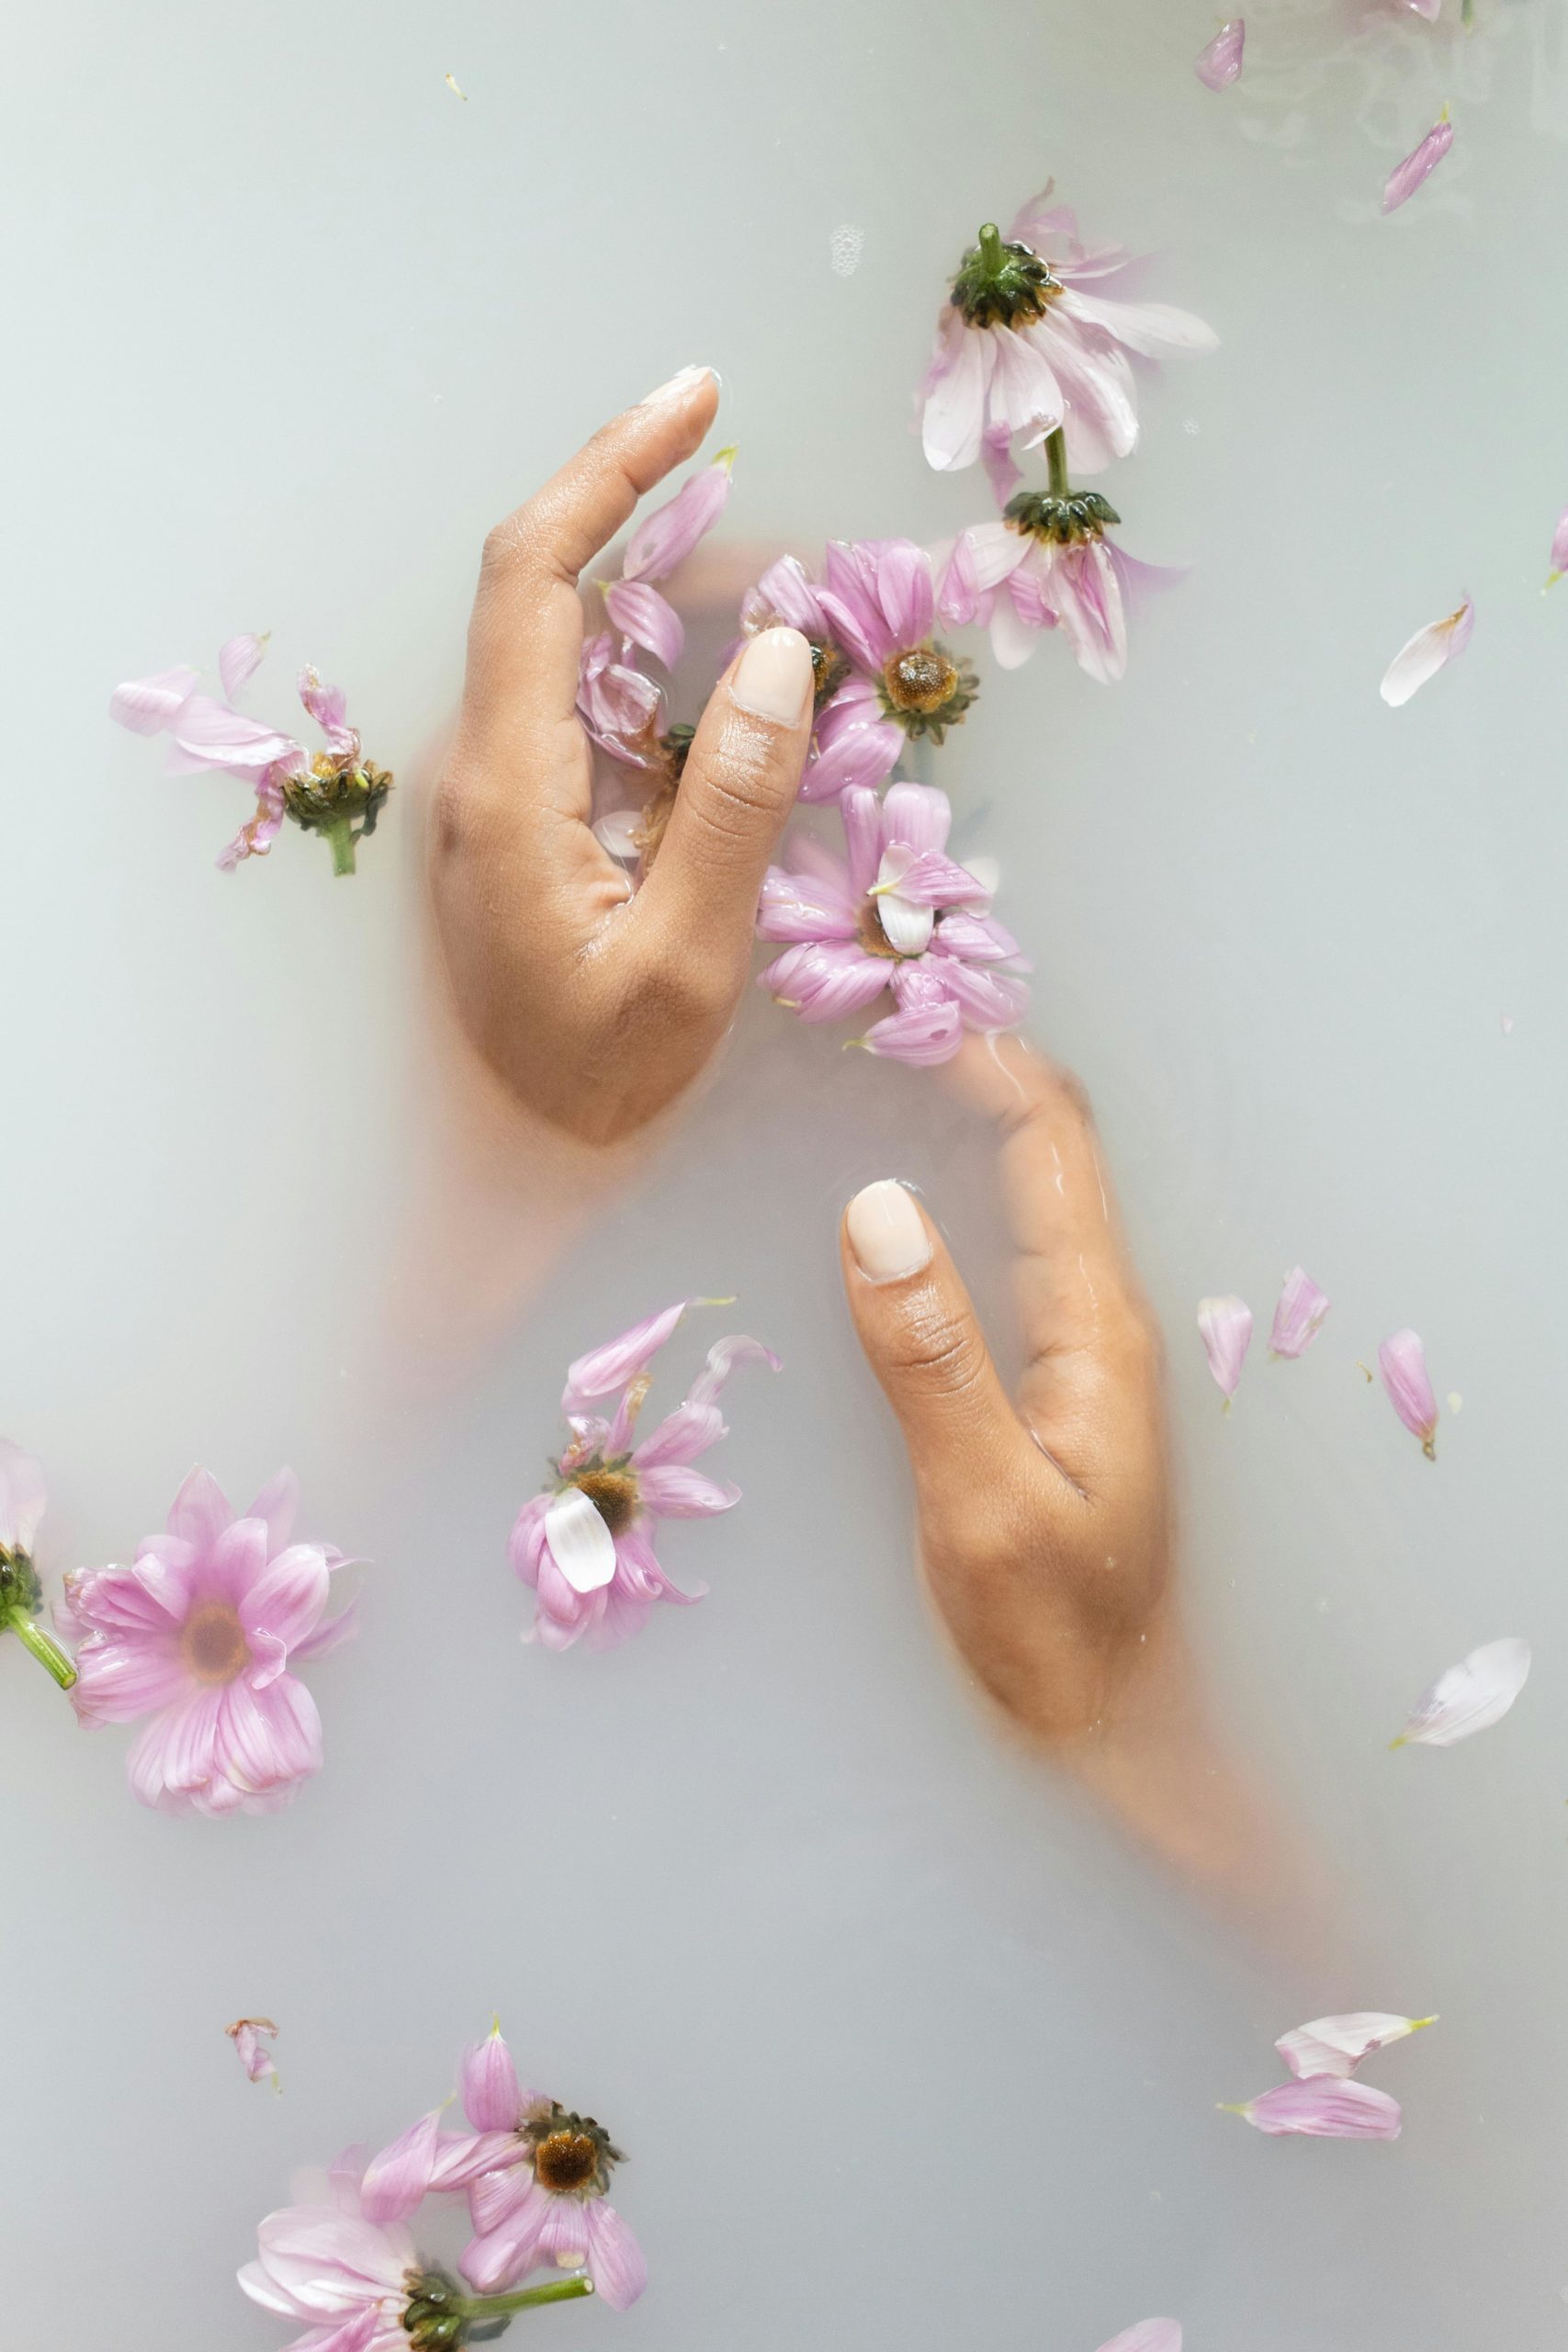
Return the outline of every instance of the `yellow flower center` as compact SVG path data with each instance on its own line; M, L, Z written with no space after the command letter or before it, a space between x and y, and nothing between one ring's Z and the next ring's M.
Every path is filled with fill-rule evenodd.
M953 696L959 684L959 673L955 663L937 648L928 644L896 652L884 667L883 679L887 699L896 710L930 714L941 709Z
M181 1651L186 1663L197 1680L213 1685L231 1682L250 1660L250 1650L236 1611L228 1603L210 1601L197 1608L187 1619L181 1636Z
M564 2130L552 2132L538 2143L535 2152L535 2172L541 2186L555 2194L581 2193L595 2181L601 2164L601 2151L594 2139L585 2132Z
M629 1471L601 1467L584 1471L572 1481L593 1505L613 1535L622 1532L635 1516L638 1504L637 1481Z

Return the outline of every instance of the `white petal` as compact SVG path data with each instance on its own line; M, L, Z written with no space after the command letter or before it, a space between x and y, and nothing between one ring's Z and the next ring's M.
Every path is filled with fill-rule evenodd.
M219 653L219 670L224 694L231 701L254 673L263 659L270 632L259 636L249 633L239 634L225 642Z
M1385 2013L1358 2012L1316 2018L1282 2036L1274 2045L1292 2075L1301 2080L1325 2076L1348 2077L1367 2057L1437 2020L1435 2017L1414 2018Z
M589 1498L575 1487L551 1499L545 1521L546 1540L558 1567L570 1586L580 1594L587 1594L610 1584L617 1566L615 1542L607 1524Z
M1100 2348L1102 2352L1182 2352L1182 2330L1179 2324L1170 2318L1156 2318L1145 2321L1120 2334Z
M1436 673L1467 648L1473 628L1473 605L1467 596L1460 607L1441 619L1420 629L1401 648L1384 674L1380 690L1382 699L1392 707L1402 707Z
M930 943L934 924L934 910L931 907L916 905L903 899L895 891L886 891L878 896L875 902L882 927L889 944L902 956L910 956L921 955Z
M1442 1675L1420 1699L1394 1745L1421 1744L1448 1747L1495 1724L1511 1709L1528 1677L1531 1661L1529 1645L1521 1638L1509 1637L1483 1645Z

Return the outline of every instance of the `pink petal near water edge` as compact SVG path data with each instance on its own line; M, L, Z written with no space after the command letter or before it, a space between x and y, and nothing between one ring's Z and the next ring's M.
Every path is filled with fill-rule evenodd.
M1568 506L1564 506L1558 517L1552 534L1549 558L1551 569L1544 587L1551 588L1568 569Z
M1237 1295L1201 1298L1196 1318L1213 1377L1229 1403L1235 1391L1251 1339L1253 1319L1250 1308Z
M1238 17L1226 23L1201 52L1194 64L1196 77L1211 91L1218 92L1235 82L1242 69L1246 29L1244 18Z
M1358 2012L1329 2016L1312 2020L1280 2038L1274 2046L1293 2076L1302 2080L1350 2076L1366 2059L1392 2044L1439 2021L1435 2015L1414 2018L1387 2013Z
M1415 194L1451 148L1455 130L1445 107L1438 120L1417 145L1391 173L1384 189L1382 208L1385 215L1401 207Z
M1417 630L1402 647L1387 668L1380 686L1381 697L1392 707L1401 707L1436 673L1467 649L1473 631L1474 611L1472 600L1467 595L1454 611Z
M1402 1329L1382 1343L1378 1351L1378 1367L1386 1392L1404 1425L1421 1441L1423 1452L1428 1460L1436 1460L1435 1434L1439 1416L1438 1405L1426 1364L1423 1343L1415 1330Z
M1270 1330L1269 1346L1272 1355L1291 1360L1299 1359L1315 1337L1332 1304L1327 1296L1300 1265L1286 1274Z
M1269 2136L1303 2136L1392 2141L1400 2137L1403 2113L1396 2100L1372 2086L1327 2076L1283 2084L1246 2103L1223 2106L1224 2112L1237 2114Z
M1482 1645L1440 1676L1422 1695L1397 1737L1390 1744L1395 1748L1409 1745L1452 1746L1496 1724L1511 1710L1528 1678L1531 1663L1530 1645L1520 1637L1507 1637Z

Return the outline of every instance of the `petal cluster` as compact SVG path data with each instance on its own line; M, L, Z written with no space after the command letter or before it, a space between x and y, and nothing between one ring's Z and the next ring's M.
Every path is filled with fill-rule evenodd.
M239 2285L253 2302L279 2318L306 2323L307 2332L288 2352L409 2352L410 2339L401 2324L418 2259L412 2240L399 2222L377 2222L367 2218L360 2203L357 2162L346 2154L333 2169L334 2203L294 2205L265 2216L257 2230L257 2259L240 2269Z

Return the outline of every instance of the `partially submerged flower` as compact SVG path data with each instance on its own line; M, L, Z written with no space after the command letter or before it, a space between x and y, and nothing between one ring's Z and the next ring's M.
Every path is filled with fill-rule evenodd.
M40 1463L35 1457L7 1441L0 1440L0 1634L13 1631L63 1690L70 1690L78 1678L70 1659L38 1622L42 1611L42 1590L33 1557L38 1530L48 1500Z
M929 462L940 470L960 469L984 456L995 481L1006 481L1013 436L1022 433L1030 447L1062 427L1073 466L1089 472L1131 451L1139 433L1129 353L1153 359L1177 350L1210 350L1217 340L1203 322L1171 306L1127 301L1103 290L1130 263L1124 248L1084 246L1071 209L1051 207L1049 187L1022 208L1005 237L989 222L963 258L940 320L935 354L919 392L923 447Z
M1241 2115L1257 2129L1271 2136L1298 2135L1334 2138L1392 2141L1401 2136L1402 2112L1398 2103L1386 2093L1358 2081L1323 2075L1280 2086L1246 2103L1224 2106L1223 2111Z
M1195 74L1210 90L1218 92L1235 82L1242 69L1245 41L1245 18L1239 17L1227 22L1200 53L1194 66Z
M1315 1337L1330 1307L1331 1301L1302 1267L1298 1265L1286 1274L1275 1311L1269 1340L1270 1353L1278 1358L1299 1359Z
M1436 2015L1414 2018L1387 2013L1358 2012L1316 2018L1280 2038L1274 2045L1293 2076L1303 2080L1349 2077L1364 2061L1396 2041L1438 2022Z
M1529 1643L1516 1636L1484 1644L1440 1676L1423 1694L1393 1745L1395 1748L1413 1744L1450 1747L1495 1724L1513 1706L1530 1671L1531 1655Z
M739 1500L739 1488L716 1485L690 1465L728 1432L716 1401L733 1371L757 1362L779 1370L779 1359L759 1342L738 1334L716 1341L682 1405L638 1442L635 1426L651 1384L647 1367L694 1301L682 1301L570 1366L561 1405L573 1435L556 1465L553 1485L523 1507L513 1528L509 1554L517 1575L536 1593L537 1608L529 1637L558 1651L587 1636L591 1648L611 1648L643 1628L654 1602L691 1603L704 1595L677 1589L660 1566L653 1544L660 1521L722 1513ZM615 1396L610 1418L583 1409Z
M1027 965L1012 935L991 917L992 886L945 855L952 812L944 793L914 784L898 782L881 797L868 786L851 787L839 801L848 855L841 861L813 840L794 844L794 866L770 868L763 884L758 919L759 937L787 944L786 952L760 975L759 984L807 1022L826 1022L863 1011L887 989L897 1010L874 1023L861 1040L873 1053L914 1063L944 1062L956 1053L965 1030L994 1031L1016 1024L1028 1007Z
M1115 683L1126 673L1129 592L1138 585L1158 583L1168 575L1127 555L1105 533L1122 518L1100 492L1068 488L1019 492L1009 501L1002 518L971 526L938 553L938 613L949 624L988 627L994 654L1002 668L1019 667L1030 658L1044 630L1060 629L1080 668L1100 683Z
M224 2030L234 2043L236 2052L249 2080L253 2082L271 2078L276 2090L281 2086L269 2042L276 2040L279 2029L273 2021L265 2018L237 2019Z
M1382 198L1382 210L1386 214L1402 206L1416 193L1453 145L1454 129L1445 106L1438 121L1412 152L1390 174Z
M352 1627L352 1610L325 1620L331 1576L344 1561L334 1547L288 1542L298 1498L293 1475L281 1470L240 1517L206 1470L196 1470L175 1498L164 1532L145 1538L130 1566L72 1572L57 1618L62 1631L80 1638L73 1703L85 1726L151 1718L131 1749L127 1769L133 1794L149 1806L211 1815L275 1811L291 1799L322 1761L321 1724L314 1700L290 1668L333 1648Z
M693 550L721 515L729 495L736 448L722 449L709 466L689 479L676 496L653 511L637 527L628 542L619 580L600 585L609 619L623 637L623 660L632 645L641 645L668 669L673 669L683 650L684 632L680 618L653 583L666 579Z
M1416 1332L1404 1329L1382 1344L1378 1351L1378 1367L1387 1394L1404 1425L1421 1441L1423 1452L1428 1460L1436 1460L1435 1434L1440 1414L1426 1364L1423 1343Z
M336 875L355 872L356 843L373 831L394 778L363 755L358 732L348 726L343 691L323 684L312 667L302 670L299 682L299 700L326 737L327 750L313 753L294 738L244 716L222 701L197 692L197 673L183 666L118 686L110 701L110 717L140 734L167 733L172 739L168 764L171 774L209 770L235 775L254 786L256 812L218 858L219 866L230 871L248 857L265 854L287 819L329 841ZM225 697L235 695L261 661L265 639L248 634L230 639L220 650L219 669Z
M1197 1318L1211 1373L1225 1397L1227 1408L1235 1391L1251 1339L1253 1321L1251 1311L1244 1300L1235 1295L1205 1297L1200 1301Z
M836 651L850 671L833 686L818 714L815 733L817 755L806 771L800 797L812 801L835 797L850 786L875 786L889 776L908 741L927 739L940 744L950 727L962 721L978 693L974 669L934 638L936 610L932 562L927 551L906 539L829 543L823 583L812 592Z
M1473 633L1473 603L1467 595L1459 607L1437 621L1424 626L1403 645L1385 673L1380 687L1382 698L1392 707L1404 705L1426 682L1466 650Z

